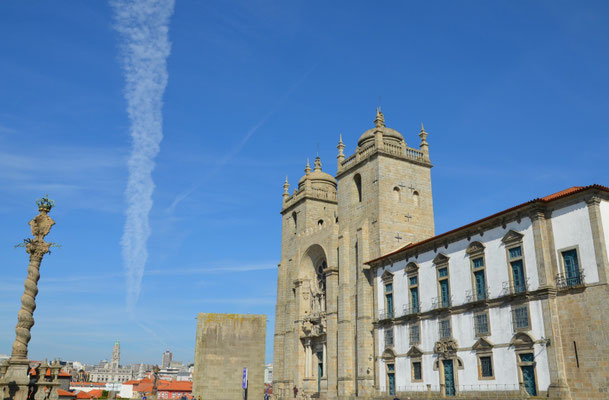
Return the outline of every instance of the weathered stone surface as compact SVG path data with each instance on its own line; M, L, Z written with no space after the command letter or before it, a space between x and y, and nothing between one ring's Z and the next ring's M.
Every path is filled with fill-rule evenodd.
M266 315L221 314L199 313L197 323L197 331L195 353L195 364L193 376L193 394L196 398L224 400L243 400L242 377L244 367L248 369L248 399L258 399L263 397L264 389L264 374L266 319Z

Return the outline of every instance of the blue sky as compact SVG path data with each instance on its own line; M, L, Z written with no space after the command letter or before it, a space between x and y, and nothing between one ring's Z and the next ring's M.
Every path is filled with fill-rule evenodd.
M282 186L286 174L293 185L301 177L307 158L314 158L318 147L325 171L335 173L337 136L342 132L347 154L352 154L360 134L371 127L380 95L387 125L403 133L408 144L416 147L421 120L429 134L437 234L530 199L576 185L608 184L607 149L609 145L609 3L602 1L327 2L177 1L169 28L172 51L167 61L168 83L163 100L163 138L153 174L155 187L150 222L149 255L138 301L133 313L126 312L126 285L121 249L126 207L127 161L131 148L118 37L110 5L104 1L0 2L0 261L0 353L10 354L28 255L13 246L29 235L27 222L37 213L33 201L46 193L58 204L51 214L57 223L47 239L62 244L43 260L30 358L59 357L93 363L110 356L114 340L121 340L123 362L159 362L166 347L173 351L175 360L193 361L197 312L265 313L268 317L267 359L271 361L277 264L280 256L280 214Z

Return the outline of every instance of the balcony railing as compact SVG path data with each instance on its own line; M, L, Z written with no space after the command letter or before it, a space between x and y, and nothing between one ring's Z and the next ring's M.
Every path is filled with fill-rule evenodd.
M485 287L484 291L479 292L475 290L467 290L466 293L466 303L470 303L474 302L487 300L489 298L489 294L487 289Z
M403 315L405 315L416 314L420 312L420 308L419 304L410 304L408 305L404 305L403 308Z
M383 320L392 319L394 316L393 310L379 310L379 320Z
M584 276L585 278L584 271L580 268L574 276L568 277L564 274L560 273L556 275L556 284L559 289L574 287L579 287L584 285Z
M440 296L441 297L436 297L432 299L432 309L438 309L447 308L451 306L452 304L452 296L448 297L444 297Z
M527 278L524 280L519 282L509 281L504 281L502 285L502 289L501 296L505 296L527 292L529 289L529 279Z

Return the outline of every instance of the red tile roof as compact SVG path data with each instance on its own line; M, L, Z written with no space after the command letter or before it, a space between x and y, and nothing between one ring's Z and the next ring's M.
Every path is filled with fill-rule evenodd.
M91 399L93 396L89 394L90 393L83 391L81 391L77 393L77 399Z
M446 232L415 243L408 244L394 251L374 259L366 262L365 264L371 264L420 245L430 242L459 231L473 226L477 224L497 217L501 215L535 203L547 203L577 193L592 189L603 191L609 193L609 187L594 184L587 186L575 186L546 196L541 198L537 198L502 211L457 228Z
M63 397L72 397L76 398L77 396L77 394L73 392L68 391L61 389L57 389L58 396Z
M162 381L157 385L159 391L170 391L191 392L192 390L192 382L188 381Z
M88 392L88 393L91 397L92 398L98 398L102 396L103 390L99 389L94 389Z
M105 383L95 382L84 382L77 381L69 383L72 386L91 387L105 387L106 385Z
M60 371L58 375L60 378L64 378L67 377L71 378L71 374L68 373L63 371ZM29 373L33 376L36 376L37 373L35 368L31 368ZM51 372L50 369L51 368L47 368L45 375L45 376L49 377Z

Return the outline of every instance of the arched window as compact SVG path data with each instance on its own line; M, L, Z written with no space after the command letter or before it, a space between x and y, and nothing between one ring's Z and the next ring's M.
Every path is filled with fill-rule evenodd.
M398 188L397 186L393 188L393 195L394 199L396 202L400 202L401 198L401 195L399 187Z
M414 191L412 197L413 195L413 202L415 206L419 206L420 202L419 197L419 193L416 191Z
M318 226L321 227L322 227L324 223L323 219L319 219L321 220L318 220Z
M362 180L360 175L358 174L356 174L353 179L356 187L358 198L358 202L361 202L362 200Z
M296 234L297 228L297 213L295 212L292 213L292 218L294 222L294 228Z

